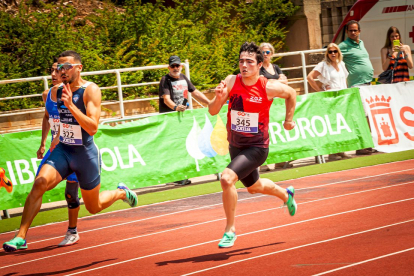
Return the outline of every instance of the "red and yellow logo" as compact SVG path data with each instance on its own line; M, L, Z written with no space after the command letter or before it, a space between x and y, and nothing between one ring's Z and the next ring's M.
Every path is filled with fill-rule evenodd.
M7 178L5 174L5 170L2 168L0 168L0 190L2 186L3 187L7 190L8 193L11 193L13 189L13 185L11 181Z
M397 144L399 141L398 133L395 124L391 108L389 103L392 97L385 98L383 94L380 99L377 94L374 99L371 96L370 99L365 99L371 109L371 113L375 128L378 135L378 145L384 145Z

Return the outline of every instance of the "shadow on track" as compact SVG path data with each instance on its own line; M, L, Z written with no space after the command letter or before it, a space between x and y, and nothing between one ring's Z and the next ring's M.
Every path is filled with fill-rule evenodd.
M183 263L187 262L196 263L212 261L220 261L227 260L234 256L241 255L247 255L253 253L250 251L246 251L249 250L264 247L282 244L285 242L276 242L278 243L273 243L265 245L246 248L229 251L199 256L183 259L164 261L156 263L158 266L162 266L174 263ZM224 250L227 248L222 248L224 249L218 249L220 250Z
M74 272L76 270L88 268L91 266L105 262L117 260L117 258L112 258L114 259L109 259L100 261L96 261L89 264L76 267L68 269L57 271L48 272L38 273L33 273L21 275L22 276L40 276L55 275L59 274L64 273ZM11 275L17 274L15 273L13 274L8 274Z

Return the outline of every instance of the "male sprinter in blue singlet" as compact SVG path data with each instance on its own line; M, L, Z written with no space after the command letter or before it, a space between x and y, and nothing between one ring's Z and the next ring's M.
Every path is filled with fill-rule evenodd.
M293 119L296 102L296 90L275 80L269 80L259 74L263 61L263 56L258 46L253 43L246 42L241 46L239 54L239 68L241 73L237 75L230 75L215 88L215 97L209 105L209 114L214 115L218 114L224 104L229 100L227 119L227 129L231 162L223 172L221 178L223 206L227 220L224 234L218 246L222 248L233 246L236 239L235 228L235 211L238 197L235 184L239 179L251 194L260 193L279 197L287 206L291 216L295 215L297 207L294 197L294 188L291 186L286 189L282 189L271 180L260 178L257 168L264 163L267 158L269 150L269 135L268 131L269 111L274 97L285 98L286 110L284 129L291 130L295 125Z
M37 176L32 189L25 203L20 228L15 238L3 244L4 251L10 252L20 249L27 249L25 238L30 225L40 209L42 201L42 197L45 192L52 189L60 182L74 172L77 176L86 209L92 214L97 213L113 204L117 200L123 200L133 207L137 206L138 200L136 194L128 189L124 184L120 183L117 190L100 192L100 157L98 149L93 140L93 135L97 133L101 108L101 91L96 84L83 80L80 75L83 66L80 55L73 51L65 51L58 56L58 68L63 85L53 87L51 93L51 100L56 101L60 117L59 133L52 142L51 148L52 152Z
M66 246L74 244L78 242L80 237L77 231L77 222L80 205L78 190L79 184L75 173L73 173L66 178L66 185L65 196L68 206L68 210L69 224L68 229L64 238L57 246ZM41 168L50 155L50 148L44 156L45 150L45 146L49 130L51 131L52 139L53 140L57 134L60 120L56 101L51 100L51 94L52 88L51 88L44 91L42 95L43 100L45 103L45 112L42 124L42 137L41 144L37 152L37 158L42 160L37 170L36 177L39 173ZM52 85L55 86L61 84L60 75L57 68L57 58L51 68Z

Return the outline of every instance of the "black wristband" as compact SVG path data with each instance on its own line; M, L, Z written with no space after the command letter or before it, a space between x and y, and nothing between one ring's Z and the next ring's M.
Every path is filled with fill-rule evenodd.
M176 111L177 105L175 105L173 109L175 111Z

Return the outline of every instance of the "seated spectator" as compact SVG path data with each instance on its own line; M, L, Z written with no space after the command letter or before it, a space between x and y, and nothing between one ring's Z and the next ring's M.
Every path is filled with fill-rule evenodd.
M308 74L307 79L311 87L316 91L340 90L347 88L347 82L348 72L342 59L342 55L341 51L338 46L334 43L330 43L327 48L325 54L324 60L316 65L316 67ZM350 158L352 157L343 152L335 154L329 154L329 161L338 160L344 158ZM316 78L320 81L320 85L313 79L317 79Z
M393 69L396 61L397 64L394 70L393 80L392 83L396 83L400 82L409 81L409 69L413 68L413 62L412 57L411 50L409 46L402 43L400 34L399 30L395 27L391 26L388 30L387 33L385 45L381 50L381 55L382 67L384 71ZM394 45L394 40L399 40L399 45Z
M285 84L287 84L288 83L287 78L278 65L274 64L271 63L272 58L275 51L273 46L269 43L261 43L259 47L262 52L264 59L262 67L260 68L260 72L259 74L264 76L265 78L270 79L275 79ZM259 167L261 171L267 171L271 169L268 165L267 165ZM285 163L286 162L280 162L282 163L277 163L276 162L275 167L283 168ZM286 166L288 167L292 167L294 165L290 164Z

